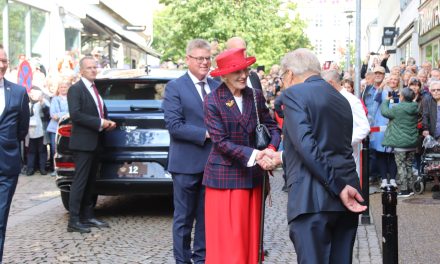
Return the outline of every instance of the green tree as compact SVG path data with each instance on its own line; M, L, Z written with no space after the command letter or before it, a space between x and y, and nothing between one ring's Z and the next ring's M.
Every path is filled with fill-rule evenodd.
M310 43L303 31L305 24L298 16L291 18L288 16L294 12L296 5L292 4L282 4L280 0L215 0L211 1L201 0L184 0L180 1L166 0L160 0L166 7L155 14L154 21L155 39L152 46L163 54L162 60L169 60L176 61L185 57L185 46L190 39L201 38L211 41L215 39L220 43L220 48L224 48L224 44L227 39L233 36L239 36L245 39L248 45L248 54L256 56L258 65L270 65L279 63L280 58L287 52L300 47L310 47Z

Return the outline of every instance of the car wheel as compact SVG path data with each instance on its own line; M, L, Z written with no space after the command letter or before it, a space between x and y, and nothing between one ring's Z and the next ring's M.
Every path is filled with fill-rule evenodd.
M69 210L69 202L70 192L64 191L60 191L62 202L64 207L68 212Z
M413 191L417 194L422 194L424 190L424 185L423 181L419 180L418 180L413 183Z

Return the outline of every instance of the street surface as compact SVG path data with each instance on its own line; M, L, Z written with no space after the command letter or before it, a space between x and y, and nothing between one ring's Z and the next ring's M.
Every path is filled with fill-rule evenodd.
M66 230L68 214L62 205L53 177L36 175L29 177L20 175L19 184L12 205L5 246L4 263L139 263L173 263L171 226L172 222L172 200L168 197L131 196L99 197L96 213L97 217L106 221L111 225L110 229L99 229L93 228L90 234L68 233ZM277 170L275 177L271 177L272 189L272 207L266 206L265 247L270 251L264 263L268 264L289 263L296 263L296 257L293 246L288 236L288 228L286 218L286 208L287 194L281 191L282 183L281 173ZM353 257L354 263L382 263L379 243L375 231L374 225L359 226Z

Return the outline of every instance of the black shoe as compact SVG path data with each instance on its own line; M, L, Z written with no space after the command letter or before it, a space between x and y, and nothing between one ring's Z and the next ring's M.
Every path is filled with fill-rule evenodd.
M27 176L32 176L34 174L34 170L27 170L26 173Z
M268 250L264 250L263 252L264 256L267 256L265 257L269 256L269 251Z
M45 170L40 170L40 174L43 175L47 175L47 171Z
M435 192L432 194L432 198L435 199L440 199L440 192Z
M69 221L67 229L68 232L74 232L85 233L89 233L91 232L90 228L78 221Z
M95 218L88 218L90 219L85 219L81 220L82 224L83 224L88 227L106 228L109 228L110 226L109 224L103 221L99 220Z
M282 191L284 192L288 192L289 189L288 188L286 184L282 187Z
M433 192L439 192L440 190L440 186L438 185L434 185L431 190Z

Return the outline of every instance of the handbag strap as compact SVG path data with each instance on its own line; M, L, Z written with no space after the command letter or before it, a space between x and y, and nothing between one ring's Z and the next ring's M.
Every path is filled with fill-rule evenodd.
M260 126L260 122L258 112L258 108L257 104L256 93L254 88L251 88L253 93L253 97L256 111L257 123L258 128Z

